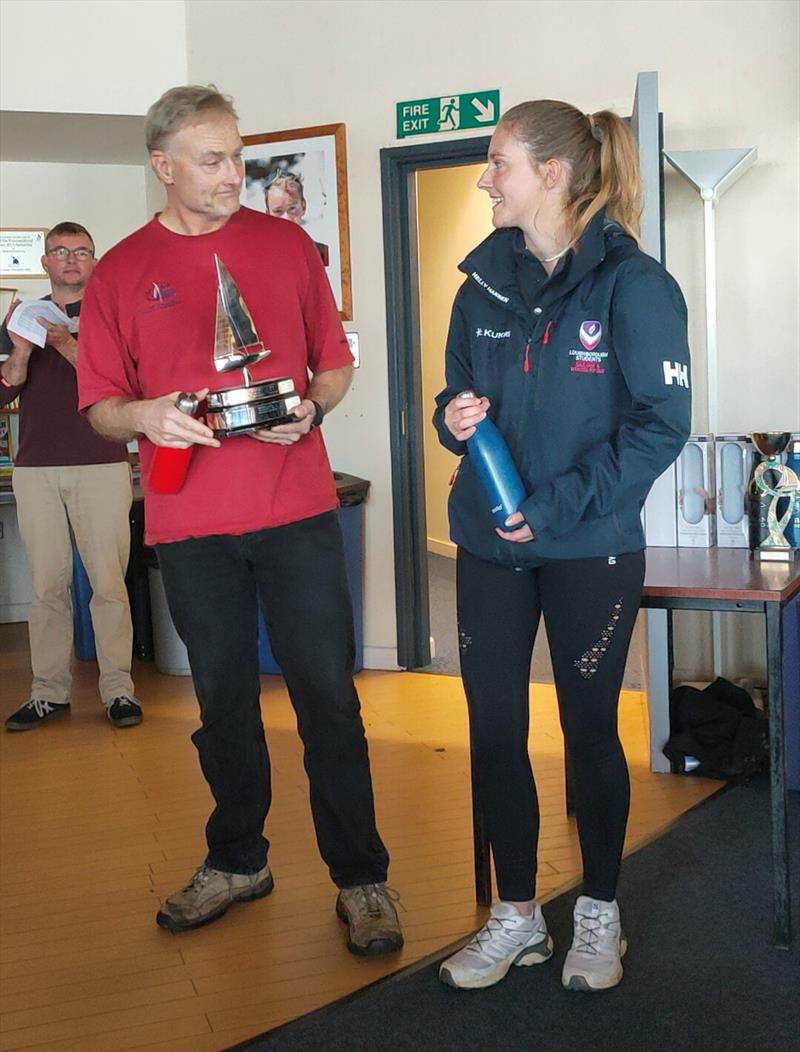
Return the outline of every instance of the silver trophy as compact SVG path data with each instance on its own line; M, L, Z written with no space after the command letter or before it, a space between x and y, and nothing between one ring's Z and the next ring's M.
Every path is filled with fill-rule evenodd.
M799 552L788 543L784 531L790 520L796 496L800 490L800 480L796 472L781 462L780 457L791 439L791 432L756 432L751 435L754 446L767 459L756 466L753 478L757 487L763 493L772 497L767 516L768 534L753 554L757 560L791 562ZM778 504L785 499L787 508L778 519Z
M291 378L276 378L254 382L248 367L267 357L272 352L264 347L256 332L251 315L235 282L224 263L215 255L217 274L217 296L214 350L214 365L217 372L224 373L237 369L242 369L244 385L208 393L206 422L218 437L240 434L295 421L293 411L301 402Z

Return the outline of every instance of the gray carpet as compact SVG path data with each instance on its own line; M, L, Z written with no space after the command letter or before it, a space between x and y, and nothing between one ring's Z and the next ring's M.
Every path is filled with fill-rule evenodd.
M429 665L414 671L453 676L460 676L457 639L455 595L455 560L429 552L428 558L431 634L435 641L435 655ZM643 690L643 649L646 638L645 614L641 613L637 621L630 648L623 685L624 689ZM545 628L541 622L535 643L530 678L532 682L552 683L553 679Z
M771 880L768 778L762 776L754 783L728 788L682 817L667 833L623 861L619 895L629 946L622 985L606 993L593 995L565 991L560 984L560 967L571 937L571 914L576 892L568 892L543 907L556 948L554 960L538 967L514 968L500 984L483 991L456 991L437 980L437 962L409 968L345 999L235 1047L245 1052L516 1052L772 1052L797 1052L799 1044L800 936L790 951L776 949L771 942ZM794 874L800 867L800 794L793 792L790 807ZM800 920L800 890L794 881L795 928Z

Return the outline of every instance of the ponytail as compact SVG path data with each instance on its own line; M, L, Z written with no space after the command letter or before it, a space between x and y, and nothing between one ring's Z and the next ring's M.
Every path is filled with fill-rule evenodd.
M639 238L642 200L638 153L633 136L625 122L608 109L586 116L590 134L599 144L599 180L592 178L592 188L574 197L567 210L572 222L572 246L577 243L596 214L605 207L607 217L617 223L640 244Z

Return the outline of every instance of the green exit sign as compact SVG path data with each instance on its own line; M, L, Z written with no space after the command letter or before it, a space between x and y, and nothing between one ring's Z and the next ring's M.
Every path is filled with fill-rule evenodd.
M494 126L500 117L499 90L488 90L396 103L397 138L410 136Z

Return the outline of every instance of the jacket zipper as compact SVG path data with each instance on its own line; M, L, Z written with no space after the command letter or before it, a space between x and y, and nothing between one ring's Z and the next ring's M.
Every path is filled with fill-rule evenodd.
M533 336L531 333L527 339L525 346L524 353L523 372L530 373L530 348ZM553 324L552 319L547 321L542 340L542 345L548 345Z

